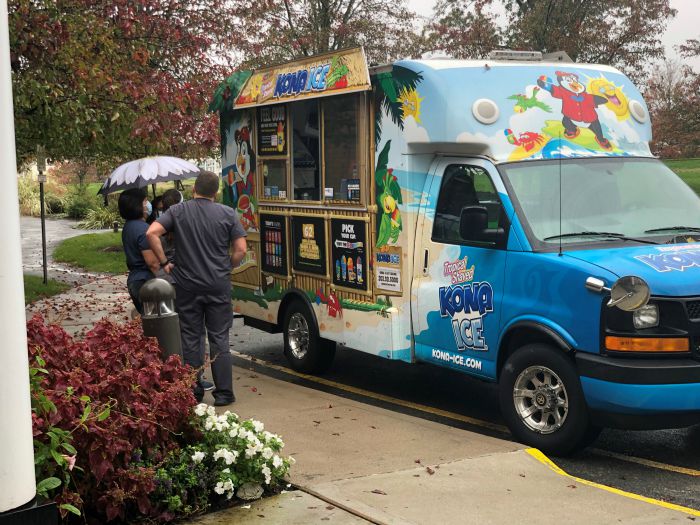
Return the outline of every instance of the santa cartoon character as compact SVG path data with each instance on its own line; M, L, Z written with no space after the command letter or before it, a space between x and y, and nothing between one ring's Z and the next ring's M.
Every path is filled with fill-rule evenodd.
M608 103L607 99L597 95L593 95L585 91L585 86L580 82L577 74L568 72L556 71L557 85L552 82L550 78L544 75L540 76L537 81L538 86L549 91L552 96L562 101L562 123L565 129L564 137L571 139L576 138L580 132L580 126L587 126L594 134L597 142L603 149L611 150L612 146L609 140L604 137L601 125L597 114L596 107Z

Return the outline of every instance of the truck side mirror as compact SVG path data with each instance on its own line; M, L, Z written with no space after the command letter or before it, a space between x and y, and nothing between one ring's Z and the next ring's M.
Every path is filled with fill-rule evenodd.
M494 228L488 228L488 212L486 207L482 206L467 206L461 209L460 220L460 235L463 240L488 243L496 245L500 245L505 239L506 235L504 229L500 227Z

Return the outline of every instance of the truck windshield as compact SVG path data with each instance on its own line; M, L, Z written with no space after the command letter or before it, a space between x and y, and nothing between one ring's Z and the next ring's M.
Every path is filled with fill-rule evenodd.
M624 242L631 245L636 239L661 243L682 234L691 234L700 230L700 197L673 172L657 159L619 158L576 159L524 162L500 165L499 169L512 190L511 195L520 211L520 217L534 246L543 249L564 243L568 245L607 242Z

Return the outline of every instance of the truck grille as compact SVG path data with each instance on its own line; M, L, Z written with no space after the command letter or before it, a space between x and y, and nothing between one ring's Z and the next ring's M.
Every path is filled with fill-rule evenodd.
M700 301L690 301L686 303L687 310L688 312L688 316L691 320L700 319Z

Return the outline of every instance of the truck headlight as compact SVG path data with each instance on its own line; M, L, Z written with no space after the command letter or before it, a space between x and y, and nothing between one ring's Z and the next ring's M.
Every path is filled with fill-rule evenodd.
M659 325L659 312L657 304L648 304L633 312L633 324L636 329L652 328Z

